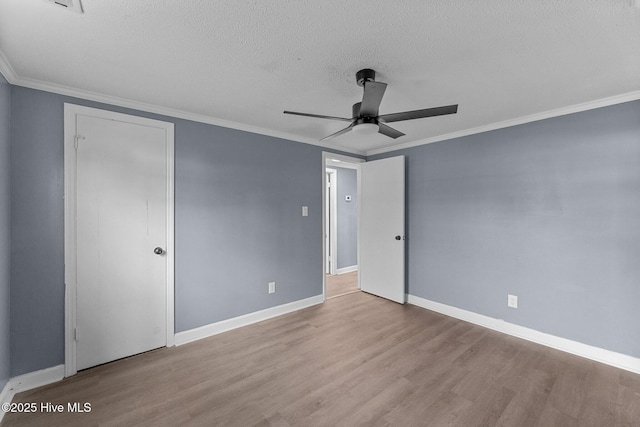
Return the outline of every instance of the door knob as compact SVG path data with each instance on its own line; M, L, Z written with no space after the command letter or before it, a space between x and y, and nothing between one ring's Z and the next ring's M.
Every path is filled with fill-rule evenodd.
M162 248L158 247L156 247L153 252L158 255L162 255L164 252L164 250Z
M398 236L395 236L395 240L402 240L402 237L400 235L396 235Z

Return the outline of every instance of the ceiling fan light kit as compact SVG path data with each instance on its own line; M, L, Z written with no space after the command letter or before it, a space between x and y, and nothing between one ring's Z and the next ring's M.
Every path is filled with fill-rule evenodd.
M363 123L359 124L353 127L353 131L358 134L363 135L372 135L378 132L379 128L378 124L371 122L367 123Z
M366 135L371 135L377 132L394 139L401 137L405 134L385 124L386 123L438 116L441 115L456 114L458 104L426 109L379 115L379 107L387 87L386 83L375 81L375 71L371 69L362 69L356 73L356 83L364 89L362 101L352 105L352 118L346 118L288 111L283 113L308 117L351 122L349 126L322 139L322 141L334 138L352 130L357 134Z

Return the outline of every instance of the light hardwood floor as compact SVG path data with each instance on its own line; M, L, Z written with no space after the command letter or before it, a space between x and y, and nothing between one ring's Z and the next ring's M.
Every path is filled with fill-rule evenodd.
M354 292L358 292L358 271L337 275L326 275L326 298L332 298Z
M179 347L161 349L91 369L61 382L16 395L14 402L91 402L92 412L83 414L7 414L1 426L218 426L222 425L243 426L446 426L640 426L640 376L502 334L414 306L397 304L360 292L332 299L326 303Z

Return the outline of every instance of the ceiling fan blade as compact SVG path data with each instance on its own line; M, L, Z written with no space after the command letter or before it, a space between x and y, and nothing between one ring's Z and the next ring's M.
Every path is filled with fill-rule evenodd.
M388 123L393 122L408 120L431 117L435 116L453 114L457 113L458 104L433 108L418 110L382 115L378 117L378 120Z
M284 114L288 114L301 116L317 118L334 120L347 121L349 122L353 120L350 118L346 118L330 116L318 115L314 114L304 113L289 111L284 111Z
M321 139L320 141L324 141L338 136L348 132L349 131L355 126L355 122L349 126L335 133Z
M379 107L386 89L387 85L386 83L371 81L364 82L364 90L363 99L360 108L359 115L367 117L376 117L378 114Z
M394 139L405 135L405 134L382 123L378 122L379 129L378 132Z

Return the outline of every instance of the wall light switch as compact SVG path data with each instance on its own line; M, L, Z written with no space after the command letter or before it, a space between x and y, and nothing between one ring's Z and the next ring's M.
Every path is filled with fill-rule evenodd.
M308 206L302 206L302 215L303 217L307 217L308 215Z

